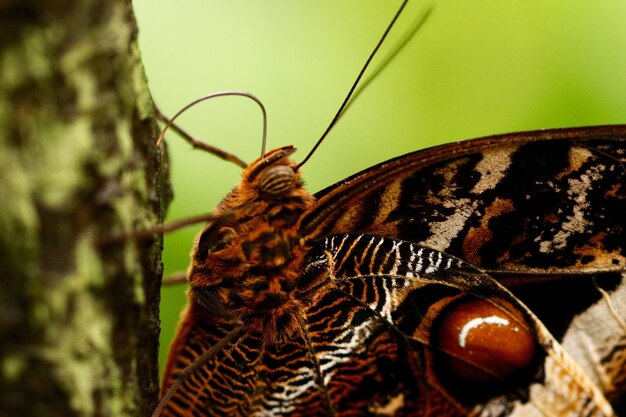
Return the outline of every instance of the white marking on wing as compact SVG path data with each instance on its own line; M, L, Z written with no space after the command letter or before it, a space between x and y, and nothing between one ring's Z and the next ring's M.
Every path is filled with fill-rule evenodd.
M458 339L459 346L465 348L466 346L466 339L468 335L471 330L475 329L484 324L493 324L497 325L506 326L511 323L507 320L498 316L492 315L492 316L476 318L471 320L464 325L459 334Z
M585 211L589 208L588 193L593 187L594 181L599 180L602 176L601 171L604 167L594 167L577 179L569 179L567 194L575 203L573 210L571 215L566 216L567 220L561 224L561 228L554 236L551 240L541 241L538 249L543 253L547 253L565 248L568 240L573 234L580 233L584 233L588 226L592 224L589 220L585 218Z
M479 194L492 189L504 178L511 163L511 154L518 148L509 148L507 149L501 149L484 154L483 159L477 163L474 169L480 173L480 179L474 186L471 191L472 193Z
M357 348L364 349L366 340L372 335L371 328L375 320L371 319L365 321L358 325L345 326L347 327L337 338L337 340L348 339L345 343L334 344L331 351L319 353L319 360L321 364L321 370L324 377L324 384L328 385L334 374L336 368L338 364L352 360L353 354Z
M392 250L394 258L394 263L392 267L389 272L390 276L396 274L400 265L402 260L401 258L400 247L402 243L401 241L394 241L393 244Z
M473 201L469 199L456 199L458 200L444 202L444 207L449 208L453 208L454 212L441 222L433 222L429 224L432 235L422 243L426 246L441 251L445 251L453 239L458 235L465 225L467 220L474 212L479 204L478 201Z

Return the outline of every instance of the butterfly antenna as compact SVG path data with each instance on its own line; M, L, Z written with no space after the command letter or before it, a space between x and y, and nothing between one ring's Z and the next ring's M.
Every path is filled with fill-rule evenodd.
M200 149L220 158L233 163L242 168L247 168L247 163L235 155L216 147L195 138L177 124L172 122L159 108L155 106L156 118L166 124L170 124L171 129L175 131L178 135L195 149Z
M196 140L183 130L174 124L174 121L183 113L195 105L199 103L213 98L227 96L238 96L248 98L254 101L260 108L262 112L263 121L262 140L262 145L261 154L264 155L265 153L267 130L267 116L265 108L262 102L255 96L250 93L238 91L222 91L209 94L201 97L193 101L185 106L180 110L170 119L166 118L159 110L157 116L166 122L166 123L156 143L158 147L161 143L167 130L171 127L180 134L186 140L194 146L208 150L212 153L232 161L245 168L247 165L244 161L233 155L232 158L224 156L225 152L219 151L215 152L213 147Z
M404 0L400 6L375 47L368 57L364 65L356 78L344 100L328 126L306 157L300 162L296 168L296 171L307 162L316 150L321 144L330 131L334 126L341 116L348 103L369 65L392 28L399 17L404 8L408 2L408 0Z
M358 87L349 99L348 102L339 115L338 120L341 118L362 93L385 69L406 46L413 37L421 28L425 23L433 10L433 6L425 7L416 19L412 27L408 30L400 41L396 44L391 52L387 54L383 60L374 70Z

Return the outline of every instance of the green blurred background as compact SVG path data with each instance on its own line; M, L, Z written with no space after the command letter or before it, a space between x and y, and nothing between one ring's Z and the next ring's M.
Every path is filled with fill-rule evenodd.
M397 155L436 144L492 134L533 129L626 122L626 2L615 0L565 0L548 2L536 0L476 0L470 1L412 2L406 10L386 47L402 36L427 4L435 9L419 33L341 120L303 172L311 191L318 190L364 168ZM206 93L230 89L250 91L262 99L269 112L268 148L294 143L300 150L295 159L302 158L325 128L398 5L397 1L365 0L270 1L134 0L143 60L154 99L165 113L171 115L186 103ZM190 148L171 133L168 137L175 197L167 215L170 220L210 211L238 180L240 168ZM196 107L179 121L190 133L250 161L260 155L261 113L248 99L221 98ZM164 257L166 273L185 270L193 238L201 225L167 235ZM162 364L184 301L185 286L162 290Z

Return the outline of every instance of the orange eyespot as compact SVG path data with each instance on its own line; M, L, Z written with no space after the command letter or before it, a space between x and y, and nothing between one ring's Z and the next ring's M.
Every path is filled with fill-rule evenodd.
M448 355L441 355L447 362L448 367L456 376L465 380L483 383L494 383L505 380L520 371L524 370L533 362L537 346L524 317L516 308L502 300L495 301L506 308L501 308L485 300L477 299L452 305L439 324L436 335L436 345Z

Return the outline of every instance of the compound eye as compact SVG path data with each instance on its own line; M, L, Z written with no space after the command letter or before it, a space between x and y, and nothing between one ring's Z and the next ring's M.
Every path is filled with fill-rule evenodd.
M285 165L279 165L268 168L262 175L260 181L260 191L265 194L268 194L272 196L282 196L287 194L294 188L296 181L296 175L292 168Z

